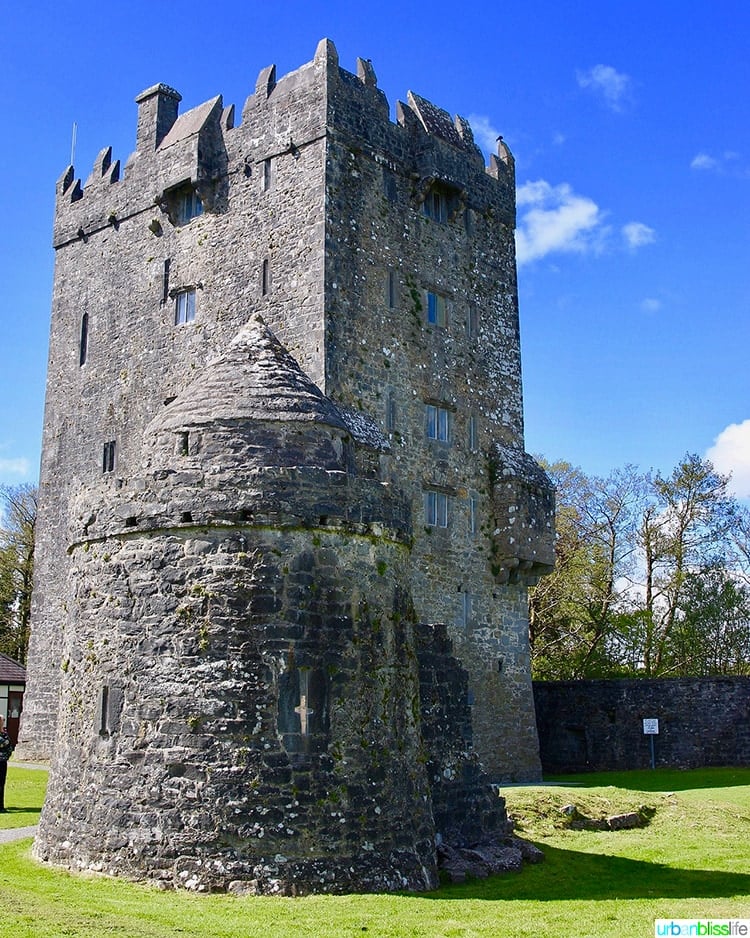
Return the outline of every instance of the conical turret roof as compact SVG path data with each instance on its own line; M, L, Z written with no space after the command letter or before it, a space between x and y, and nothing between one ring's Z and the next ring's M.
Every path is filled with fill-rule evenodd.
M209 363L199 377L184 389L151 423L151 430L176 430L187 427L248 421L314 421L343 429L347 427L338 409L318 388L269 329L260 315L256 315L233 339L226 352Z

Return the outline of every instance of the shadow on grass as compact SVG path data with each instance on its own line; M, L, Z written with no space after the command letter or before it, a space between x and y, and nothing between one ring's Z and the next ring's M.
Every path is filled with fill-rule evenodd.
M714 767L690 770L670 769L638 770L618 772L600 772L545 776L545 781L563 785L588 788L593 787L615 786L622 789L640 791L667 792L745 786L750 785L750 767Z
M473 881L460 885L448 885L431 894L423 894L426 899L536 900L540 901L681 898L724 898L740 895L750 895L750 874L676 868L617 856L592 854L556 848L540 843L546 857L544 863L524 868L523 874L512 874Z

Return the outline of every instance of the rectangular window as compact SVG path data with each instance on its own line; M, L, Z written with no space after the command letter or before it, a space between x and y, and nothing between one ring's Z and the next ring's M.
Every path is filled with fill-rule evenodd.
M390 202L396 202L398 198L398 189L396 177L391 171L384 167L383 170L383 193Z
M264 191L269 191L273 186L273 164L271 158L266 158L263 163L262 182L262 187Z
M474 536L478 531L478 496L475 494L471 494L469 501L469 533Z
M462 591L461 596L462 597L460 614L463 627L467 627L471 624L473 616L473 598L471 593Z
M467 334L469 338L475 338L478 336L479 318L477 305L471 304L467 314Z
M88 346L89 316L87 312L82 315L81 325L79 347L79 365L82 366L87 362Z
M175 297L175 325L188 323L194 321L196 309L196 293L195 289L189 289L177 293Z
M99 720L99 733L102 737L109 735L109 688L106 684L101 687L100 697Z
M450 424L449 411L445 408L439 406L427 404L426 407L426 432L428 439L444 442L448 442L450 438Z
M445 493L434 491L427 491L425 494L425 520L427 525L446 528L448 525L448 497Z
M187 188L179 194L177 210L178 222L179 225L185 224L194 218L203 214L203 204L197 192L191 188Z
M104 443L103 449L102 466L103 473L108 473L114 471L115 465L116 441L109 441Z
M398 287L397 283L396 272L392 270L387 271L386 286L386 298L388 307L392 309L397 307L398 293Z
M389 392L386 402L386 429L392 432L395 428L396 422L396 408L395 401L392 395Z
M426 299L427 297L427 323L440 326L446 326L446 300L444 296L427 290Z
M164 260L163 271L163 282L162 305L166 304L169 297L169 281L171 260L167 258Z
M468 438L469 448L472 452L477 450L478 437L477 436L477 419L475 415L470 415L468 429Z
M423 204L423 214L427 217L439 222L443 222L447 221L447 200L444 192L438 189L433 188L428 193Z

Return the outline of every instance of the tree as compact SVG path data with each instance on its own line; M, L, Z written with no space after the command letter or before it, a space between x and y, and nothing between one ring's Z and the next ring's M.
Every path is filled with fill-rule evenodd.
M644 605L647 627L644 637L643 668L648 677L672 672L668 663L670 645L680 613L684 606L686 583L710 570L727 569L727 562L734 555L730 548L733 534L737 531L739 517L736 502L727 492L728 478L716 472L710 462L695 455L687 455L666 479L657 475L653 483L653 500L644 511L640 532L644 556Z
M728 479L715 471L709 461L688 453L670 475L652 477L628 466L606 478L588 477L567 463L544 464L557 489L556 569L530 592L530 635L533 675L542 679L597 677L748 673L750 666L747 629L750 600L750 517L727 492Z
M2 512L0 523L0 651L25 664L28 647L34 550L34 536L37 512L37 489L29 484L16 487L0 487L0 505Z
M676 676L692 676L734 674L750 675L750 592L747 585L728 574L722 566L718 565L698 573L689 573L684 580L679 610L663 659L663 671Z
M530 636L535 677L567 677L602 676L618 666L611 656L613 646L609 640L614 618L624 610L624 599L619 586L631 576L636 549L634 534L645 485L644 480L631 465L605 478L589 478L567 462L544 464L557 489L555 569L532 590L530 596Z

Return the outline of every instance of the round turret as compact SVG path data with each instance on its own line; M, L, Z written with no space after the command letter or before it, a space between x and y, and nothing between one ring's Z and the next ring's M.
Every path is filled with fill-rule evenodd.
M38 856L67 865L147 877L191 888L289 892L427 888L435 884L434 828L420 734L418 669L412 607L408 595L408 514L385 483L353 474L357 446L341 413L304 374L258 319L151 423L144 437L142 474L115 487L103 483L80 490L72 526L69 616L65 631L59 743L35 850Z

